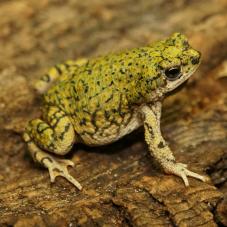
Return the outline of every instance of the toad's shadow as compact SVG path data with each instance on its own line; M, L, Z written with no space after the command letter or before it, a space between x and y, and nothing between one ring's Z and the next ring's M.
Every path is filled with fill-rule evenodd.
M71 158L73 154L79 150L81 150L85 151L89 153L97 153L97 154L101 153L107 155L112 155L116 154L120 152L126 152L136 144L140 142L143 143L144 141L144 137L143 128L139 128L139 129L127 135L115 142L106 145L91 147L87 145L83 144L76 144L73 148L65 157Z

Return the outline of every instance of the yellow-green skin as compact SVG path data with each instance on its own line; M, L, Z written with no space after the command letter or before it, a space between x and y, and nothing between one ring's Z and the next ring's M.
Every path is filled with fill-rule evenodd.
M76 132L82 138L89 135L92 137L98 130L100 135L105 137L113 134L115 131L107 129L113 125L117 133L122 124L127 125L135 108L140 104L150 102L150 95L154 95L154 98L158 98L157 89L165 88L166 82L166 78L163 74L163 68L178 64L186 64L185 71L189 71L195 66L191 64L191 59L199 53L191 49L186 51L185 48L188 47L188 43L184 43L184 36L176 36L174 40L172 39L155 43L150 46L139 48L116 54L112 54L90 60L82 66L76 68L69 64L66 68L59 69L59 73L65 76L64 80L58 83L45 94L44 101L47 106L57 106L70 116ZM100 142L96 145L101 145ZM90 141L83 141L89 143Z
M52 86L44 95L43 120L39 119L34 120L29 123L24 136L26 142L31 143L38 148L59 154L64 154L68 152L74 143L80 142L93 146L107 144L117 140L137 128L144 123L142 118L139 117L140 108L144 105L152 105L162 100L166 93L174 89L186 80L196 69L200 62L200 53L190 47L185 36L179 33L175 33L170 37L165 40L156 42L145 47L137 48L119 53L96 58L89 60L69 61L63 64L58 65L50 70L48 74L41 78L37 85L37 89L43 92L54 82ZM177 66L181 71L179 77L172 80L166 76L166 71ZM30 151L36 161L38 152L31 152L32 148L30 146ZM41 163L47 166L44 162L45 157L42 157Z

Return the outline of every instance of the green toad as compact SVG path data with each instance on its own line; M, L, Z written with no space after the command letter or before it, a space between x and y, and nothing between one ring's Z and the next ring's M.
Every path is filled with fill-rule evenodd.
M67 166L74 165L71 160L57 159L50 154L66 155L75 143L83 143L90 146L97 146L111 143L143 125L145 130L145 140L151 154L160 164L165 172L177 175L182 178L186 186L190 185L186 176L190 176L205 181L204 177L188 170L186 164L177 163L170 149L160 133L161 102L167 93L173 90L189 78L197 68L200 62L200 53L191 48L185 36L178 32L165 40L159 41L147 46L96 58L90 60L82 59L75 61L68 61L54 67L45 75L41 78L36 87L40 93L44 93L43 118L33 120L28 123L24 135L30 153L34 160L40 163L49 170L52 183L56 176L63 176L78 188L82 188L80 184L68 173Z

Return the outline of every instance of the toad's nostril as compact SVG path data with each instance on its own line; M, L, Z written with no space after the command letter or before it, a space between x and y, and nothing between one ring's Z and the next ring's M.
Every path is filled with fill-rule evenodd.
M199 63L200 57L201 56L196 56L198 57L192 57L191 59L191 63L194 65Z

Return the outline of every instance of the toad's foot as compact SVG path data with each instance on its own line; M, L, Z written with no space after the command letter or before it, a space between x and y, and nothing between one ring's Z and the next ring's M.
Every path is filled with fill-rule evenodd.
M200 180L204 182L208 180L208 178L204 176L202 176L198 174L187 169L187 165L182 163L178 163L170 162L169 163L164 165L164 171L167 173L173 174L178 176L182 178L184 182L185 186L189 186L189 184L187 176L193 177Z
M74 167L74 163L72 161L65 159L58 159L56 160L50 156L49 157L44 160L43 159L43 164L47 167L49 171L50 177L51 182L54 182L56 177L59 176L61 176L65 178L74 185L80 190L82 189L82 187L80 183L69 174L67 167L70 166Z

